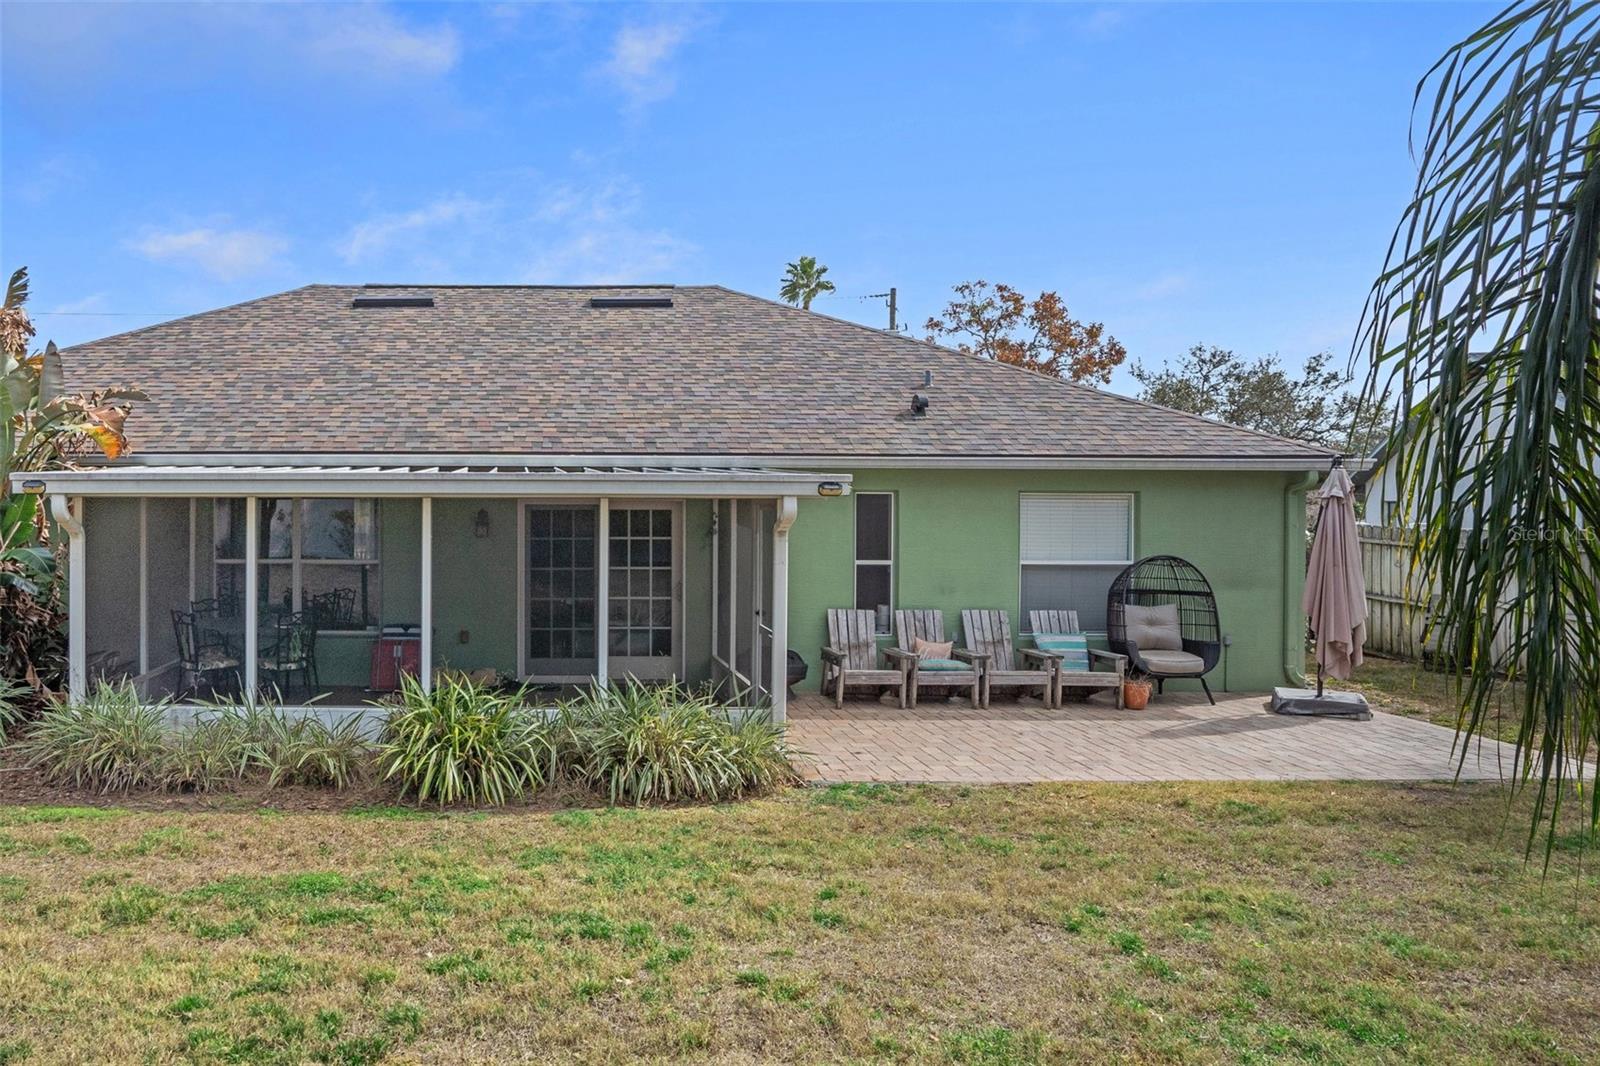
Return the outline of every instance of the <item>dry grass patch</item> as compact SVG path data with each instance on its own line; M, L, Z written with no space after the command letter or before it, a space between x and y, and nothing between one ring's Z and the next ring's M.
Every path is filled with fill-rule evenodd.
M1013 1063L1095 1057L1171 1062L1432 1060L1589 1062L1600 1058L1600 883L1573 835L1546 880L1522 864L1515 830L1502 838L1503 794L1487 786L1173 785L956 789L839 786L724 807L455 815L396 808L296 814L0 808L0 956L0 1061L361 1062L667 1058L926 1061Z

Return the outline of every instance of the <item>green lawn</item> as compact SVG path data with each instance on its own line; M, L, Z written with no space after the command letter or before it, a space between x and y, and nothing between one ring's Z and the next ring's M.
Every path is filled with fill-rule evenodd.
M1154 1061L1600 1061L1600 878L1576 835L1564 837L1547 880L1521 860L1518 812L1503 837L1504 795L1492 787L1301 785L1000 786L971 790L835 786L718 808L433 815L394 807L336 813L0 807L0 1062L357 1062L663 1058L681 1054L724 1060L1024 1062L1090 1058Z
M1327 687L1362 692L1374 708L1395 714L1418 718L1452 729L1457 728L1459 708L1453 675L1432 670L1414 662L1368 656L1349 681L1328 679ZM1503 713L1490 720L1484 732L1485 738L1515 741L1520 708L1513 702L1521 697L1521 685L1507 682L1500 685ZM1306 673L1314 686L1315 661L1308 656Z

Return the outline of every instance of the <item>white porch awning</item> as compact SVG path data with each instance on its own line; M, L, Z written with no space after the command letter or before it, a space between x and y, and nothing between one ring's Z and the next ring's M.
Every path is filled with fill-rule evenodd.
M848 495L851 475L750 467L552 466L505 465L485 466L354 466L290 466L114 465L76 470L12 474L13 489L71 496L317 496L544 497L597 496L696 498L765 498L805 495Z

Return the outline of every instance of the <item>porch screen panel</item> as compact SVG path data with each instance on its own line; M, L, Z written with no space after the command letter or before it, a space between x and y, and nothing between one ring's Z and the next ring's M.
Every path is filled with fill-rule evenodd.
M773 685L785 683L785 679L771 677L773 640L772 615L773 602L773 562L772 555L773 533L776 520L776 503L763 501L760 505L757 535L761 550L761 567L756 579L761 591L761 613L758 644L756 655L762 667L763 689L770 697Z
M139 610L139 500L131 498L106 498L86 497L84 501L86 605L85 629L87 680L91 687L101 680L115 682L135 676L138 670Z
M151 498L146 502L147 590L147 634L149 662L152 671L172 668L179 655L173 612L188 612L190 600L189 579L189 500L182 498Z
M754 620L757 586L755 578L757 561L756 550L756 525L758 517L757 505L752 501L742 499L737 506L738 516L734 532L737 545L737 564L736 571L737 603L733 623L736 636L736 668L745 677L754 680L753 666L755 643Z
M728 644L734 625L733 614L737 600L734 583L736 539L733 521L733 507L731 501L724 499L713 501L713 514L717 529L716 546L716 557L713 561L716 583L716 593L713 608L716 620L716 638L712 653L715 661L714 678L720 685L731 686L733 680L728 676L734 665L729 657Z
M1076 610L1082 629L1099 632L1105 628L1107 591L1115 577L1133 558L1133 496L1116 494L1039 494L1022 494L1020 507L1021 627L1027 628L1029 611L1047 609Z

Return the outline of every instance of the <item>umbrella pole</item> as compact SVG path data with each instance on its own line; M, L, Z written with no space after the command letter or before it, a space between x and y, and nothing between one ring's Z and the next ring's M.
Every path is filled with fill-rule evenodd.
M1324 671L1323 666L1319 660L1317 667L1317 697L1320 698L1324 696Z

